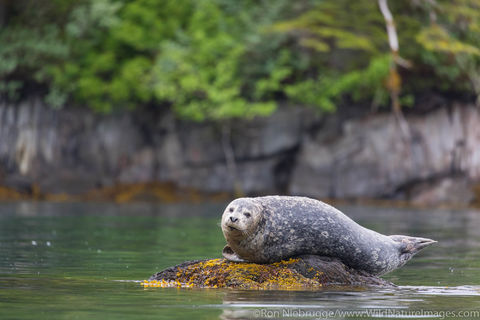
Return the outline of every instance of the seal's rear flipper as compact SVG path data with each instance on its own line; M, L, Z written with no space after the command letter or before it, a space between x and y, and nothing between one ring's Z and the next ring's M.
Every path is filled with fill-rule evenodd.
M237 262L245 262L245 260L239 257L228 244L223 248L222 253L223 257L230 261Z
M401 248L400 249L402 254L409 254L413 256L415 254L426 247L438 242L431 239L418 237L414 237L399 235L391 235L390 237L395 241L401 244Z

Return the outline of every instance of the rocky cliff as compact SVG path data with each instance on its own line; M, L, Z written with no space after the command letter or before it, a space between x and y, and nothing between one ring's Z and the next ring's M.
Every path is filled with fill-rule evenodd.
M167 182L179 188L189 188L209 193L241 191L246 194L287 193L324 198L390 198L407 200L422 204L459 203L466 204L474 199L473 187L480 179L480 110L472 105L456 103L436 108L427 112L407 115L408 135L401 132L394 117L389 113L353 115L341 110L334 115L321 116L306 108L282 105L272 117L219 123L193 123L177 120L169 112L155 109L104 115L95 114L84 108L51 109L38 98L34 97L19 104L0 104L0 185L28 194L34 191L51 194L81 194L90 190L120 185L154 182Z

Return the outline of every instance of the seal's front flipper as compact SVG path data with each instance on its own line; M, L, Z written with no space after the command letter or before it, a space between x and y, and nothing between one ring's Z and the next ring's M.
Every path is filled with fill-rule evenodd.
M400 251L401 249L401 254L405 254L413 256L421 250L437 242L437 241L430 239L426 238L414 237L399 235L391 235L390 237L395 241L401 244Z
M230 246L226 245L223 249L222 253L223 257L230 261L237 262L245 262L245 260L239 257L233 250Z

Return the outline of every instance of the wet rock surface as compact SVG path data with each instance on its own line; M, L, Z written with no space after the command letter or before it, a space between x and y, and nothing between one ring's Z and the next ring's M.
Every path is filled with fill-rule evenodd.
M223 288L269 290L318 290L325 287L338 286L354 286L358 287L373 286L395 286L390 282L365 272L349 268L337 259L312 255L305 255L297 258L270 264L263 264L231 262L224 259L215 259L188 261L173 267L168 268L151 276L148 280L142 283L144 287L183 287L206 288Z

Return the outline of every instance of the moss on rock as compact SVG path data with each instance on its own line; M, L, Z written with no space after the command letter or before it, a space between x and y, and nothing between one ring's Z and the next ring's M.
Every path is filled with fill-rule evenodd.
M168 268L154 275L141 284L145 287L174 287L197 288L224 288L270 290L292 290L319 289L326 286L337 286L341 285L356 286L394 286L390 282L364 272L347 267L339 259L310 255L306 255L270 264L241 263L228 261L224 259L216 259L189 261L173 267Z

